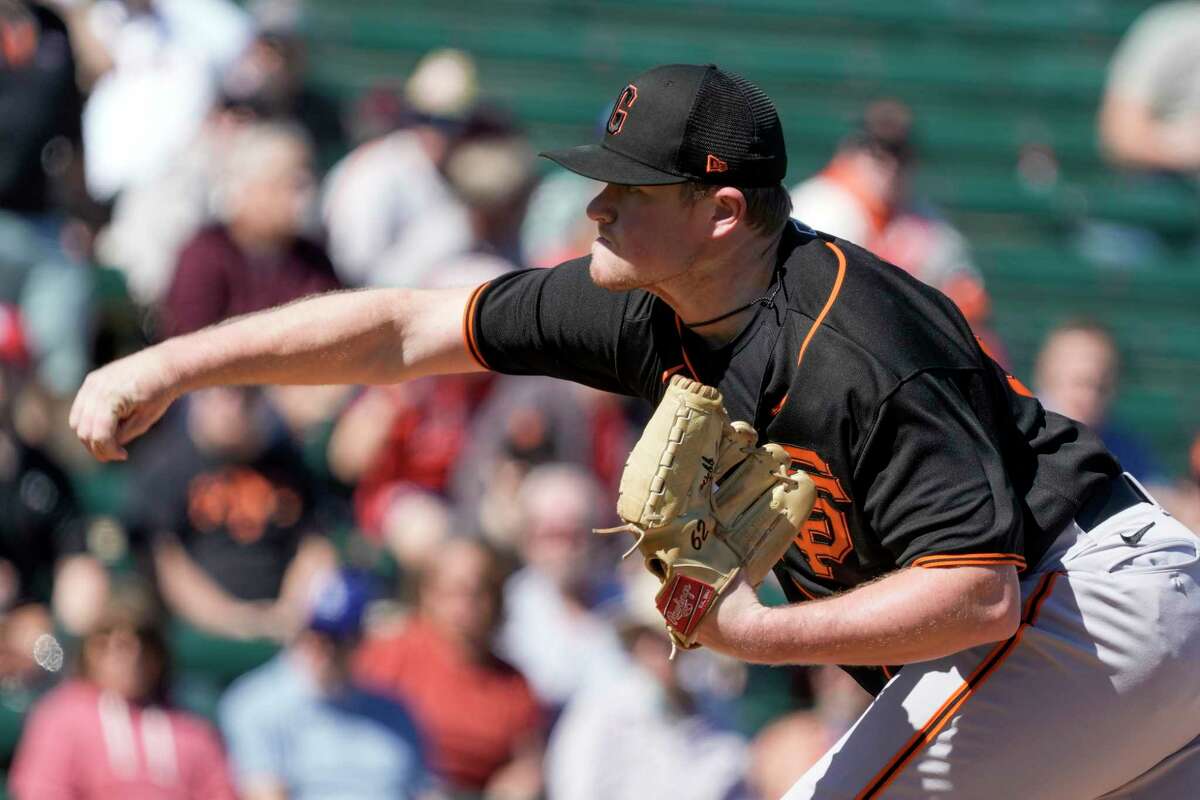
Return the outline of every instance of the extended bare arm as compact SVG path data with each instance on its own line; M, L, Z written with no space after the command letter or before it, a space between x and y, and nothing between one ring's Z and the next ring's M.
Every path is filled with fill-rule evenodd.
M156 345L100 368L87 377L71 409L70 424L83 443L101 461L125 459L124 445L148 429L180 395L192 390L219 385L291 384L317 385L341 383L384 384L431 374L476 371L481 369L470 356L461 336L463 315L472 287L432 291L384 289L329 293L235 319Z

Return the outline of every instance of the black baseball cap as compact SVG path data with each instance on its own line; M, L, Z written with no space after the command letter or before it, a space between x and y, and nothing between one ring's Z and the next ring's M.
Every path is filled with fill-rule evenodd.
M746 187L760 187L778 185L785 177L787 161L782 129L774 104L758 87L741 77L712 65L661 65L637 76L620 92L607 123L602 143L540 153L568 170L604 182L627 185L663 185L687 182Z

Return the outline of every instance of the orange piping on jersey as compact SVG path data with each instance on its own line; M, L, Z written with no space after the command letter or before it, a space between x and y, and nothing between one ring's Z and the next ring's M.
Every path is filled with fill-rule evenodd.
M479 365L487 370L491 369L482 356L475 338L474 317L478 300L483 290L488 286L490 282L484 282L473 291L470 297L464 313L463 324L463 339L468 352Z
M895 674L890 670L888 666L882 664L880 668L886 680L890 680Z
M934 554L917 558L909 565L913 567L935 568L969 565L1015 565L1022 571L1026 566L1025 558L1018 554L994 553L965 553L963 554Z
M1013 391L1019 395L1024 397L1031 398L1035 397L1034 393L1021 381L1006 370L1005 374L1007 381ZM984 340L977 335L975 338L984 354L999 365L999 361Z
M980 560L977 561L973 560L966 559L959 561L927 563L920 564L915 567L923 569L940 569L971 566L995 566L1010 565L1016 567L1018 572L1024 571L1025 567L1024 562L1008 561Z
M854 800L867 800L881 796L883 791L921 750L936 737L958 710L1007 658L1019 643L1025 630L1035 622L1043 602L1049 595L1059 573L1048 573L1041 580L1028 600L1022 623L1013 637L993 648L975 670L914 735L888 764Z
M682 325L680 317L676 313L675 318L675 322L680 344L681 353L685 363L693 378L697 381L701 380L698 373L690 361L683 344Z
M1010 374L1006 374L1006 378L1010 386L1014 392L1021 396L1029 398L1034 398L1035 396L1033 392L1014 376Z
M986 356L994 361L999 362L994 353L982 337L976 335L975 338L981 350Z
M685 368L685 364L682 363L666 370L662 373L661 382L666 383L675 374Z
M845 276L847 263L843 251L833 243L825 241L825 245L834 252L838 263L838 272L831 292L824 306L811 327L802 343L797 360L797 367L799 367L804 357L806 351L814 335L833 306L840 292ZM771 411L771 416L776 416L783 408L788 398L786 393L776 406Z

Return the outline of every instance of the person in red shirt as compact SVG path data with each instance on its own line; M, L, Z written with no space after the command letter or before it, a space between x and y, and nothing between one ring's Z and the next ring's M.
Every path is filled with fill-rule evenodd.
M398 633L367 640L356 658L356 673L363 683L396 696L410 709L429 745L432 767L454 791L501 793L506 797L536 797L540 788L543 735L541 712L525 677L492 654L491 642L499 616L502 580L495 555L483 542L463 538L450 541L419 577L417 611Z
M145 599L116 593L97 628L83 639L79 676L60 685L37 704L28 720L14 759L8 787L16 800L234 800L235 795L218 735L205 720L166 705L167 650ZM52 669L62 663L61 652L47 654L46 667Z

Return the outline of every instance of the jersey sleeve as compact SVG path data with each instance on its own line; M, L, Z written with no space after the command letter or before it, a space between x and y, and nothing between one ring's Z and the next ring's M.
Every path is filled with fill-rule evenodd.
M464 321L464 340L474 359L487 369L513 375L547 375L622 394L638 394L647 355L632 354L625 318L631 294L610 292L594 285L588 275L588 259L579 259L548 269L531 269L508 273L478 288L468 304Z
M867 518L885 548L900 566L938 567L1011 564L1025 569L1023 520L1020 502L1009 479L999 446L970 404L971 382L980 378L970 370L924 372L906 381L885 400L858 462L855 479Z

